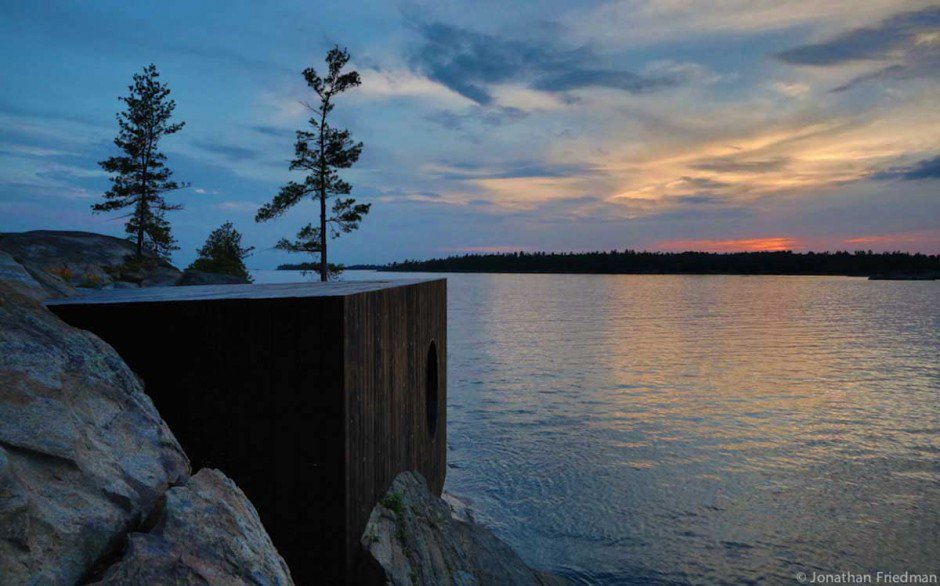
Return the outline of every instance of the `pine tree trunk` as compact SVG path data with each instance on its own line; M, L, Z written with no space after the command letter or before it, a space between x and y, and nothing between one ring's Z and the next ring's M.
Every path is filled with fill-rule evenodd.
M320 278L321 282L328 282L328 276L327 243L326 228L327 223L326 214L326 190L327 170L325 158L325 141L326 115L329 104L329 98L324 100L321 110L319 133L320 199Z
M139 263L142 262L143 255L144 227L144 202L142 198L138 203L136 212L138 225L137 231L136 252L136 258Z
M143 161L141 188L141 192L139 196L137 212L138 216L138 230L136 248L137 261L142 264L143 258L143 246L145 230L145 215L147 211L147 194L148 176L150 156L150 135L148 131L148 139L146 149L146 154Z
M326 201L325 190L322 190L320 196L320 244L321 248L320 263L320 279L322 283L328 281L327 241L326 232Z

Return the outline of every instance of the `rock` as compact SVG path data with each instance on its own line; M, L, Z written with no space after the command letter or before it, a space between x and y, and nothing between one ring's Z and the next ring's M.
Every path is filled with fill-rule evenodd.
M424 478L415 471L398 474L382 501L375 506L360 541L367 554L383 570L386 583L398 586L449 584L464 585L533 585L568 584L563 578L530 569L513 550L484 527L456 519L447 504L429 492Z
M21 276L0 282L0 575L4 584L73 584L83 579L95 565L120 549L127 533L140 525L170 486L186 481L189 471L188 459L146 395L138 379L111 347L89 332L70 327L27 295L16 285Z
M149 287L172 286L177 284L181 277L181 272L173 266L157 266L145 270L144 275L140 282L141 287Z
M41 300L47 298L49 294L26 270L22 265L14 260L12 256L0 250L0 281L6 282L11 289L37 300Z
M140 288L140 285L131 282L121 281L115 281L112 285L112 289L133 289Z
M137 281L147 286L172 285L181 276L180 271L152 253L146 253L143 265L131 271L125 267L125 261L134 255L135 247L129 240L87 232L63 231L31 231L20 233L8 233L0 235L0 249L7 252L28 268L32 266L57 276L72 285L87 287L97 287L109 285L113 280Z
M41 300L53 297L69 297L79 294L76 290L60 278L28 264L23 265L6 252L0 251L0 282L4 282L20 292L37 300Z
M293 584L287 565L277 552L262 525L256 511L242 491L227 477L217 470L202 469L184 485L169 490L162 508L152 521L152 528L145 532L133 533L129 536L127 551L122 558L108 569L101 580L101 584L167 584L188 585L220 584L284 585Z
M59 277L43 270L29 263L24 263L24 268L48 294L48 297L54 298L75 296L80 294L77 290L68 283Z
M447 505L450 508L451 514L457 520L469 523L475 523L476 521L469 506L461 500L455 495L444 491L441 496L441 498Z
M198 285L233 284L246 284L250 282L241 276L221 273L214 273L187 269L176 284L181 286Z

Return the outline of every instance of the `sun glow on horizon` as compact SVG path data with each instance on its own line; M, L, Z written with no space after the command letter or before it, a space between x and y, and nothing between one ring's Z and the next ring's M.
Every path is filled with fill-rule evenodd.
M716 240L710 239L670 240L657 243L656 248L671 251L733 252L767 252L789 250L798 250L804 248L802 242L794 238L786 237L767 237L763 238Z

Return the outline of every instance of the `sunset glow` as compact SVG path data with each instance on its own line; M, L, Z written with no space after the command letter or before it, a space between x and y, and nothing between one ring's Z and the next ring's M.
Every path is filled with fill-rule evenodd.
M670 251L696 251L719 252L760 252L790 250L798 250L803 247L797 239L782 237L770 237L766 238L728 240L679 240L658 242L657 248Z
M364 84L343 98L338 122L366 144L359 164L346 174L357 199L376 204L361 232L342 239L333 249L341 263L372 263L433 256L444 251L499 250L508 239L515 249L557 251L602 249L833 250L851 247L940 253L940 111L937 107L940 8L925 0L726 2L707 3L623 0L505 5L485 0L470 11L445 4L380 2L339 7L289 1L261 19L254 4L232 3L222 10L171 1L157 14L146 6L109 1L76 4L11 3L5 10L6 32L2 37L5 82L0 89L0 229L66 228L120 234L120 224L85 212L108 182L96 163L110 153L117 97L137 68L156 59L188 127L165 144L176 177L192 184L169 199L186 207L177 214L178 263L186 264L205 235L205 217L231 220L257 248L252 263L267 267L288 260L272 243L309 220L302 211L286 215L281 226L254 224L254 214L287 178L294 131L305 123L308 92L299 73L331 44L324 31L334 31L349 48ZM68 97L38 90L52 79L68 89ZM150 47L138 38L161 39ZM120 32L144 27L132 37Z
M903 250L912 248L924 250L940 250L940 230L928 231L895 234L863 236L848 239L844 242L849 245L862 246L874 246L882 248Z

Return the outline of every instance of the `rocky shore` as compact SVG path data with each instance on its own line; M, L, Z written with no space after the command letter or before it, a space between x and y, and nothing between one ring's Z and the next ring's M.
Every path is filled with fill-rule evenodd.
M94 275L114 286L124 241L85 233L33 233L0 236L0 575L2 584L293 584L290 573L245 494L221 470L205 469L192 473L187 456L145 392L145 385L108 344L89 332L69 326L42 306L43 299L80 294L61 274L49 273L48 268L68 267L72 275ZM518 555L486 529L454 514L454 508L430 493L420 475L405 472L396 479L385 498L376 505L361 541L375 584L561 584L564 580L529 569ZM161 276L180 278L179 270L161 265L138 284L164 282Z
M132 261L135 246L128 240L94 233L73 231L42 231L0 234L0 251L7 253L36 279L42 281L50 279L59 287L63 285L81 288L122 288L247 283L245 279L231 275L190 270L182 271L152 253L145 253L143 262Z

